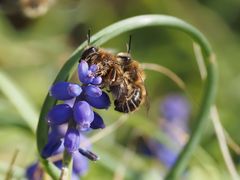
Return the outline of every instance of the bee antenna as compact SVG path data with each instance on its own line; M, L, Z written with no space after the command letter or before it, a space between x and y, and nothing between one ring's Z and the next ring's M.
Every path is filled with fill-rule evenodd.
M130 34L129 39L129 41L127 45L127 53L130 53L131 47L132 36Z
M91 33L90 29L88 29L87 36L87 41L88 45L90 45L90 41Z

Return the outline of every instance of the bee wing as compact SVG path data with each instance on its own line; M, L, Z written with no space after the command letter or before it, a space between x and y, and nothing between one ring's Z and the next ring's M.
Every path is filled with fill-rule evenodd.
M148 91L146 90L145 104L145 107L148 115L150 107L150 102L148 94ZM145 87L146 87L146 86L145 85Z
M140 73L139 71L138 74L138 75L140 78L144 87L145 93L144 102L145 100L144 104L148 115L149 112L150 106L150 104L148 92L146 88L145 81L144 83L145 77L145 75L143 70L141 69Z

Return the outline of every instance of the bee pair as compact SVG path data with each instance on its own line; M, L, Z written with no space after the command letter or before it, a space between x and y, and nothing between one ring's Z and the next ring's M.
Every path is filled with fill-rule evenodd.
M107 88L109 92L111 92L113 96L114 100L115 110L120 112L127 113L134 111L142 104L144 103L146 96L146 90L144 84L145 76L143 71L140 67L139 63L131 58L130 50L131 40L130 36L128 47L128 52L121 52L115 55L101 48L97 47L88 45L82 53L81 60L85 60L89 65L93 65L93 64L97 65L98 69L97 70L96 75L102 77L102 83L100 84L100 88ZM90 44L90 37L88 34L88 44Z

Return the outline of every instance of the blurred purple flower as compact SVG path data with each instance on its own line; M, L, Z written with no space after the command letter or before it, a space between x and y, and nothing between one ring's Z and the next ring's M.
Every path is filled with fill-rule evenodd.
M189 118L190 110L190 106L188 100L183 96L179 94L171 94L164 98L163 102L160 106L160 112L163 117L168 121L176 121L175 123L179 122L182 123L183 121L187 121Z
M181 150L180 147L177 151L176 149L173 150L167 147L163 144L160 143L156 140L151 139L147 142L149 147L151 147L152 155L155 157L162 163L167 167L165 168L171 168L173 166L177 159L179 151Z
M186 97L182 95L178 94L171 94L167 96L166 96L160 106L160 111L162 115L163 119L163 121L161 125L161 128L165 133L172 141L176 146L175 150L170 148L162 144L158 143L155 142L155 146L154 141L149 143L151 143L153 147L154 146L155 152L156 157L168 168L172 167L176 161L178 157L178 155L185 144L188 131L188 122L190 115L190 105Z
M40 167L38 162L36 162L27 167L25 174L26 178L29 180L43 180L43 171Z
M88 159L83 156L79 153L74 153L73 158L73 170L75 173L76 174L80 176L85 175L88 170Z
M182 95L178 94L171 94L166 96L163 101L160 105L160 113L162 116L160 129L172 140L172 144L176 144L176 148L172 149L163 144L159 143L157 139L146 139L139 143L140 152L147 153L147 155L154 156L160 161L168 168L172 167L176 161L181 150L185 144L188 131L188 122L190 114L190 105L186 97Z

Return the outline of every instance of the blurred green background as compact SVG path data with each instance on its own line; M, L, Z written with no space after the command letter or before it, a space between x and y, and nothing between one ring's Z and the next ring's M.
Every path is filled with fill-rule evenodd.
M33 6L29 0L16 1L0 0L0 119L0 161L1 177L4 177L14 152L18 149L19 153L15 163L16 167L15 176L22 180L25 167L37 159L35 140L33 134L24 120L32 121L32 125L35 126L44 99L56 75L66 60L78 45L85 41L88 28L90 28L93 34L105 27L119 20L133 16L145 14L165 14L179 17L197 27L209 40L217 56L220 77L217 100L221 121L225 129L236 143L240 143L239 129L240 125L239 121L240 113L239 109L240 103L239 81L240 57L240 0L220 0L216 1L198 0L173 0L169 1L157 0L64 0L37 0ZM183 93L174 82L162 74L146 71L147 79L146 84L150 101L150 115L146 115L144 108L130 116L129 120L114 132L95 143L92 148L102 157L98 163L90 163L89 172L81 179L158 179L166 172L160 163L135 153L134 148L130 146L128 132L132 129L142 136L155 136L161 130L154 128L159 115L158 109L163 97L173 92ZM187 85L188 97L192 105L192 119L189 126L194 126L194 115L197 110L202 91L202 84L194 54L191 39L183 33L172 30L153 27L130 32L108 42L102 46L117 52L126 50L126 44L130 33L133 37L131 53L133 57L141 62L157 63L170 69L178 75ZM189 164L188 172L190 179L231 179L225 164L211 123L210 122L200 147L195 153ZM121 115L112 109L108 111L100 112L104 119L107 126L111 124ZM230 149L236 167L240 169L239 160L239 153ZM126 172L118 176L122 166L126 166ZM124 158L126 152L130 153L131 160ZM17 93L24 96L23 102L19 99ZM164 138L158 139L164 143ZM25 106L26 101L31 104Z

